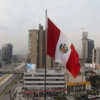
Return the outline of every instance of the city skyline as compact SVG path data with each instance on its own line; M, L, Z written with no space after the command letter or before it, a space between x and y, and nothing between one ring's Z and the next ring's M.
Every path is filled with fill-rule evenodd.
M82 45L82 40L81 42L82 36L82 29L79 29L85 27L84 31L88 32L89 38L93 40L94 40L95 46L95 48L98 47L100 42L99 39L100 25L99 27L100 19L99 21L100 16L99 12L100 6L99 7L100 1L98 0L93 0L89 1L85 0L75 0L77 1L69 0L65 0L61 1L57 0L49 0L51 1L43 0L44 1L36 0L38 1L32 0L28 0L30 1L24 0L20 1L20 0L15 1L11 0L8 1L8 0L0 0L0 12L1 10L0 17L0 41L1 39L0 45L0 49L3 44L9 43L13 44L14 52L14 54L19 53L28 53L28 30L31 29L38 29L38 25L41 24L44 26L45 26L45 13L46 7L48 12L48 17L63 31L72 42L74 45L76 49L81 51Z

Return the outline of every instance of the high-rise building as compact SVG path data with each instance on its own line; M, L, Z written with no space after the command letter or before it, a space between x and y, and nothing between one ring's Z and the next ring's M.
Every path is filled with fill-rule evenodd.
M87 55L88 47L88 32L82 32L82 58L85 59L87 58L88 54Z
M82 58L85 59L88 57L88 39L82 39Z
M34 30L36 29L32 30L29 30L29 36L27 37L29 37L28 41L29 51L28 49L29 53L28 51L29 55L29 59L30 63L36 64L37 68L44 68L45 66L44 66L46 62L46 67L48 68L51 68L53 64L53 60L48 56L46 56L46 34L45 30L44 30L42 25L40 23L39 25L39 30Z
M92 52L92 63L96 63L96 49L93 49Z
M92 51L94 48L94 40L88 39L88 58L92 59Z
M100 64L100 48L98 47L95 49L93 49L92 58L92 63L99 64Z
M88 39L88 32L83 32L82 35L82 57L84 60L85 62L86 60L87 59L92 61L92 51L94 48L94 40Z
M13 50L12 44L8 43L10 44L4 44L2 47L2 59L5 60L12 60L12 48Z

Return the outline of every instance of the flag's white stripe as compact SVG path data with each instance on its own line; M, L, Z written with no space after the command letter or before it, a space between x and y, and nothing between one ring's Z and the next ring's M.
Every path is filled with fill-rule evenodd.
M66 35L60 31L60 35L56 46L55 57L55 61L60 63L64 65L66 65L67 62L69 58L71 52L70 45L71 47L71 42L68 40ZM62 53L60 49L60 45L65 43L67 45L68 49L67 53Z

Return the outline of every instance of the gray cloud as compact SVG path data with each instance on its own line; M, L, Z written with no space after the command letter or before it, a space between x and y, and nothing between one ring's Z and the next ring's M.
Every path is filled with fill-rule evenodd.
M44 25L45 23L45 10L47 7L48 13L48 15L51 20L66 34L73 43L74 44L76 49L81 49L81 42L82 30L79 30L79 28L86 27L86 31L90 32L89 33L89 38L94 39L95 41L96 47L99 46L100 40L99 41L100 23L100 19L99 21L100 15L99 11L100 7L100 0L62 0L64 1L58 0L0 0L0 46L6 43L12 43L14 47L14 54L17 53L24 53L28 52L28 30L31 29L38 28L38 24L40 23Z

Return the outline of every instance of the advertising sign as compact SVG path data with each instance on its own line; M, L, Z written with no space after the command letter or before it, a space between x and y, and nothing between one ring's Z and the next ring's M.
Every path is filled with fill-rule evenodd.
M27 63L26 66L27 71L28 70L32 70L36 69L36 64Z

